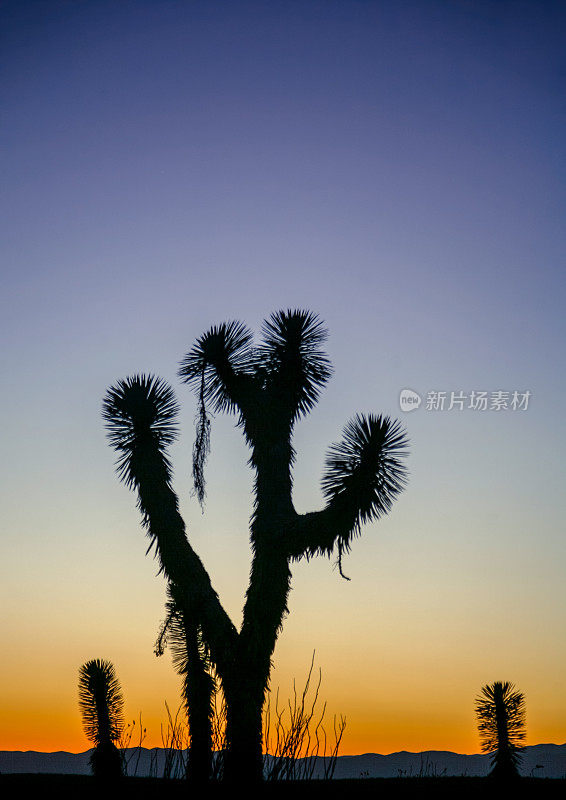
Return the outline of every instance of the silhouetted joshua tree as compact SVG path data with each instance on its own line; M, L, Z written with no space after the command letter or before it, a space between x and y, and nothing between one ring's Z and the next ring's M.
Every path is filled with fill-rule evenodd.
M495 778L504 779L519 777L518 767L522 759L522 743L525 738L525 704L524 695L516 690L511 682L496 682L482 687L482 694L476 700L476 713L483 752L492 754L491 762L492 768L490 775Z
M262 780L262 710L270 675L272 653L285 616L293 561L336 552L339 563L363 525L386 514L407 480L401 457L406 454L406 438L398 423L387 417L357 415L347 424L342 441L329 449L322 486L327 505L320 511L298 515L292 501L293 430L297 421L311 410L332 371L322 346L327 334L317 317L307 311L275 312L264 324L262 343L253 348L251 332L238 322L222 323L201 336L181 364L180 375L198 394L199 416L193 459L195 490L202 503L205 488L203 470L209 443L209 410L234 413L251 452L250 463L255 473L254 506L250 528L253 557L241 628L238 632L221 605L207 573L188 540L171 482L171 469L166 450L176 436L177 405L172 390L161 380L141 374L118 382L106 395L103 411L111 443L119 454L118 473L128 486L136 490L143 521L166 577L182 591L184 613L197 625L223 689L227 706L226 732L228 745L224 776L229 780Z
M90 758L90 763L93 773L96 777L108 779L119 778L122 774L122 757L115 743L120 737L123 729L123 698L113 665L107 661L97 659L86 662L79 670L79 706L82 714L84 731L87 737L95 746Z
M183 592L170 583L168 590L167 614L156 643L155 650L156 655L162 655L167 644L171 647L174 668L183 678L183 686L182 695L188 721L190 740L187 764L187 778L194 783L203 783L211 777L212 765L213 718L215 711L214 698L216 687L207 647L200 628L183 609Z

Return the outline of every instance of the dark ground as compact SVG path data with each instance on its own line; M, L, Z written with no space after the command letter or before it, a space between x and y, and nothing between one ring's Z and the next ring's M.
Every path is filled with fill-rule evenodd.
M314 798L357 798L361 800L399 798L418 798L429 797L456 800L463 798L517 797L540 798L563 798L566 794L566 780L522 778L510 788L498 786L486 778L445 778L393 778L269 783L262 785L258 791L244 793L244 798L257 796L285 800L299 800L303 797ZM6 800L30 796L34 798L68 798L110 800L114 797L131 798L138 800L168 798L206 797L212 800L242 796L242 792L217 784L198 791L181 781L146 778L124 778L115 785L99 785L91 776L26 774L0 774L0 796Z

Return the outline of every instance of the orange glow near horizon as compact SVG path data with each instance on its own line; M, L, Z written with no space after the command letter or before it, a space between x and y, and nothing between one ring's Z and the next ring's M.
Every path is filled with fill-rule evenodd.
M448 728L439 718L436 724L422 720L415 720L412 725L407 718L394 720L383 717L380 721L348 719L338 755L358 755L366 753L388 754L401 751L418 752L434 750L471 754L481 752L477 733L472 720L467 730ZM63 751L79 754L92 747L82 731L79 713L44 708L38 709L28 707L4 709L2 731L0 735L0 750L52 752ZM528 728L527 745L552 742L562 745L564 738L564 726L550 721L547 725ZM142 724L148 731L142 745L147 748L162 747L161 725L166 726L166 712L163 708L163 715L154 714L146 717L142 715ZM130 745L135 747L139 742L139 720L138 716ZM330 717L327 727L328 740L332 744L332 721Z
M433 737L429 739L413 737L409 740L398 737L383 738L378 741L375 736L369 739L355 735L348 738L345 734L338 755L360 755L368 753L376 753L384 755L397 752L449 751L462 754L475 754L481 752L477 737L470 737L469 741L463 738L459 741L447 732L443 736ZM35 719L36 727L33 736L30 737L29 729L21 726L12 730L11 735L0 739L0 750L13 751L59 752L80 753L87 751L92 746L81 732L72 736L66 730L56 731L51 725L51 732L43 725L38 725ZM149 749L164 746L158 733L152 737L149 733L142 746ZM549 743L563 744L560 736L548 737L540 742L528 739L526 744Z
M90 749L91 745L82 732L78 715L66 718L64 714L44 717L28 712L13 720L4 720L4 733L0 738L0 750L52 752L63 751L79 753ZM414 731L412 735L407 735L406 729L395 731L383 731L382 735L367 734L363 731L352 730L349 735L347 726L338 755L359 755L365 753L377 753L386 754L403 750L417 752L428 750L449 750L461 753L472 753L479 752L477 737L463 738L456 738L448 731L437 731L428 736L423 732ZM141 720L148 730L147 736L143 743L144 748L163 747L160 732L160 723L166 724L165 715L163 719ZM138 740L134 735L130 746L137 746Z

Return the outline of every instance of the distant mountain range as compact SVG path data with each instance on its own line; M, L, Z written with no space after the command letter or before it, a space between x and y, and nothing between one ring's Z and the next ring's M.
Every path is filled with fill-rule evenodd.
M467 755L444 751L427 751L420 753L401 752L387 755L371 754L338 757L334 774L334 779L412 776L485 776L489 770L489 755ZM0 773L35 773L90 774L89 751L77 754L63 752L47 753L31 751L0 751ZM525 748L521 771L523 775L550 778L566 778L566 745L541 744ZM167 753L161 748L148 749L140 748L127 751L129 758L129 774L162 776L166 767ZM324 768L323 759L318 758L313 777L322 777Z

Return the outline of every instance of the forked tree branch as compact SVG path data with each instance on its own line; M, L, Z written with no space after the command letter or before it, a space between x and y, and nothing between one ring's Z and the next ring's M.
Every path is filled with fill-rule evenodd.
M140 507L144 514L144 523L151 537L155 538L160 565L167 578L183 592L183 604L193 620L201 626L210 650L211 657L221 678L226 676L232 665L238 634L212 586L208 573L187 539L184 522L178 510L178 500L173 490L167 485L156 486L154 482L159 467L151 465L160 457L155 452L152 457L148 456L145 460L146 471L140 469L138 490Z

